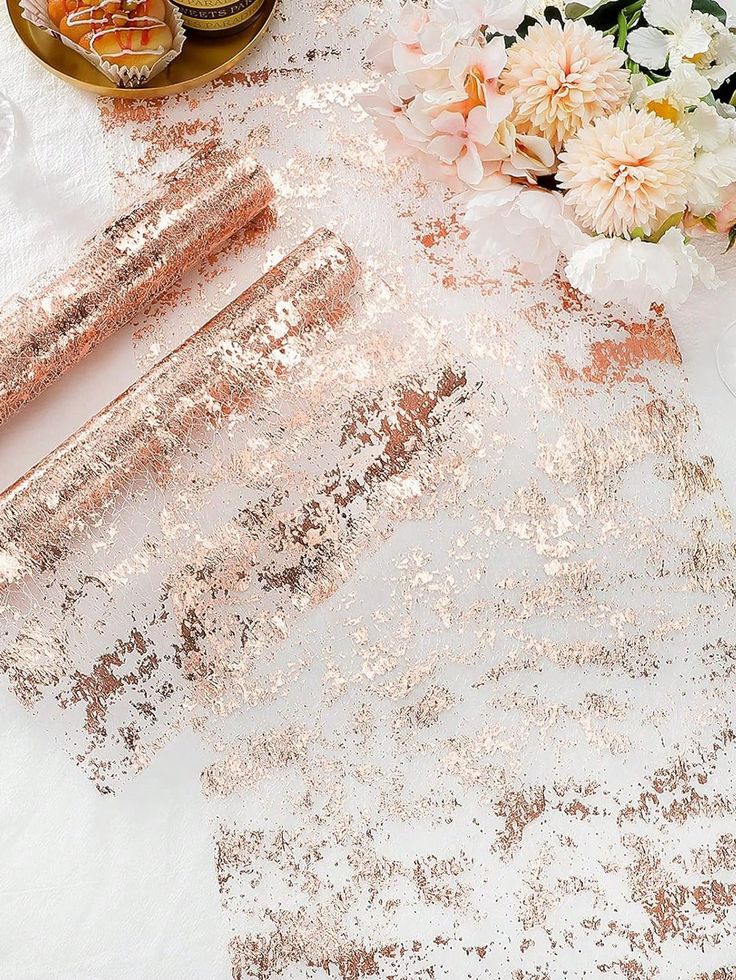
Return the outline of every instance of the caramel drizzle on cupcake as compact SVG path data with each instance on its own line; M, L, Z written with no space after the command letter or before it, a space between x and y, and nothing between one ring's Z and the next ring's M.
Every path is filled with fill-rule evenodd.
M91 28L82 34L78 43L110 62L122 57L159 57L169 49L162 44L152 47L156 40L151 34L161 28L169 30L164 20L149 13L153 5L161 10L161 3L156 0L101 0L96 4L81 3L77 0L66 0L64 6L67 10L64 20L67 28L76 31L80 28ZM101 52L97 50L97 41L112 34L119 50ZM134 46L134 36L140 44ZM61 28L65 33L63 24Z
M101 0L103 1L95 5L77 7L66 15L66 21L69 26L80 26L97 24L108 20L120 15L120 5L119 0ZM94 17L95 11L101 11L103 16L99 17Z
M91 31L89 37L89 48L96 53L95 44L98 39L106 35L114 34L121 50L117 52L106 52L103 57L110 61L122 56L138 56L163 55L167 50L162 46L152 48L148 47L151 32L159 27L166 26L164 22L156 18L144 16L130 18L126 21L124 26L108 26L103 29ZM141 34L141 46L138 50L132 47L132 36L137 33ZM135 21L146 21L146 26L134 27L128 26Z

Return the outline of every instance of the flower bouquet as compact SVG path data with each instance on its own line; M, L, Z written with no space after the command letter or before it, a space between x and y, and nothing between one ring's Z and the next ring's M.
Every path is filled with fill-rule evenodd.
M368 56L384 78L380 91L362 100L387 143L389 156L413 158L427 179L439 181L458 194L470 247L497 268L516 265L525 276L541 280L554 272L562 255L567 277L577 289L600 300L626 302L645 312L654 301L674 307L686 300L695 282L714 287L718 280L712 263L698 250L700 236L722 236L724 251L736 241L736 0L598 0L591 5L575 0L564 6L543 6L531 0L410 0L393 6L391 27L369 49Z

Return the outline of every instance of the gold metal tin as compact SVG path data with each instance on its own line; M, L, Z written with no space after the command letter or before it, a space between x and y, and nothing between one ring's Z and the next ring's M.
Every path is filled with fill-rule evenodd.
M22 42L49 71L71 84L100 96L130 99L150 99L188 91L206 82L219 77L239 63L258 42L267 30L277 5L277 0L266 0L256 16L238 33L222 37L207 37L200 34L189 34L181 54L171 65L146 85L133 89L124 89L114 86L93 66L50 35L23 19L18 0L6 0L11 21Z
M174 4L179 8L185 28L190 32L197 31L217 34L226 31L232 32L244 30L247 24L257 18L265 3L265 0L173 0Z

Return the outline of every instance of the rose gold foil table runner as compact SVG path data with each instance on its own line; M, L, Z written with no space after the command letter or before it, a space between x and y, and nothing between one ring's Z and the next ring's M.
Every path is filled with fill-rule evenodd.
M45 279L25 295L11 298L0 309L0 424L124 324L206 254L210 254L263 211L276 194L269 176L252 158L237 147L213 141L167 177L152 196L139 203L85 244L69 268L56 278Z
M157 373L138 389L142 409L116 416L108 411L87 437L75 436L67 459L39 465L0 505L0 558L6 569L6 586L0 589L0 673L19 702L33 709L102 792L115 792L132 774L145 768L176 732L245 703L262 706L279 696L282 646L353 579L392 533L440 500L452 500L464 461L478 441L474 373L446 347L438 330L368 268L350 291L358 266L335 237L323 232L310 254L326 256L332 289L316 313L300 317L307 282L325 279L322 269L303 265L295 279L306 285L287 300L271 289L273 308L251 334L242 322L237 334L217 335L217 359L186 360L191 379L178 399L164 385L171 370ZM69 463L74 459L98 466L88 480ZM76 486L63 502L58 487Z
M0 588L31 573L51 568L77 535L96 525L113 510L121 490L146 469L164 473L173 455L193 429L216 425L290 367L290 340L338 317L359 275L359 264L348 247L330 231L317 232L39 464L0 497Z

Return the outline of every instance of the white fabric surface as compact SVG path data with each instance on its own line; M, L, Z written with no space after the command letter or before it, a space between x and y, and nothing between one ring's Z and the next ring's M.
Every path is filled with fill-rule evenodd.
M221 912L214 867L212 834L198 783L204 760L202 745L191 735L181 736L166 748L154 765L116 797L100 797L43 729L1 689L0 750L0 978L11 980L224 980L229 976L227 923ZM118 196L116 152L130 165L131 148L126 132L104 133L96 100L64 85L45 72L17 42L4 10L0 17L0 87L18 108L18 142L13 168L0 183L0 238L3 242L0 293L15 291L34 275L60 259L123 203ZM0 484L7 485L138 375L130 333L123 330L0 432ZM736 457L731 444L736 402L716 378L714 359L715 337L733 314L736 289L732 283L719 294L697 296L674 322L695 402L700 409L704 426L702 447L713 455L732 508L736 509ZM549 760L542 754L530 760L535 779L542 779ZM524 386L524 364L517 364L520 389ZM296 966L286 980L304 980ZM511 872L502 887L514 888ZM606 852L606 841L590 844ZM365 225L378 224L369 214Z
M0 976L5 980L222 980L229 976L226 927L222 916L212 858L212 840L199 787L197 759L203 753L197 738L184 736L162 753L163 766L147 771L124 795L101 797L46 731L3 690L0 696L0 920ZM4 7L0 15L0 88L16 108L17 140L10 170L0 181L0 294L5 296L20 289L82 242L125 203L117 198L109 143L103 138L96 99L63 84L44 69L20 46ZM9 485L138 376L129 329L117 334L4 427L0 437L0 485Z

